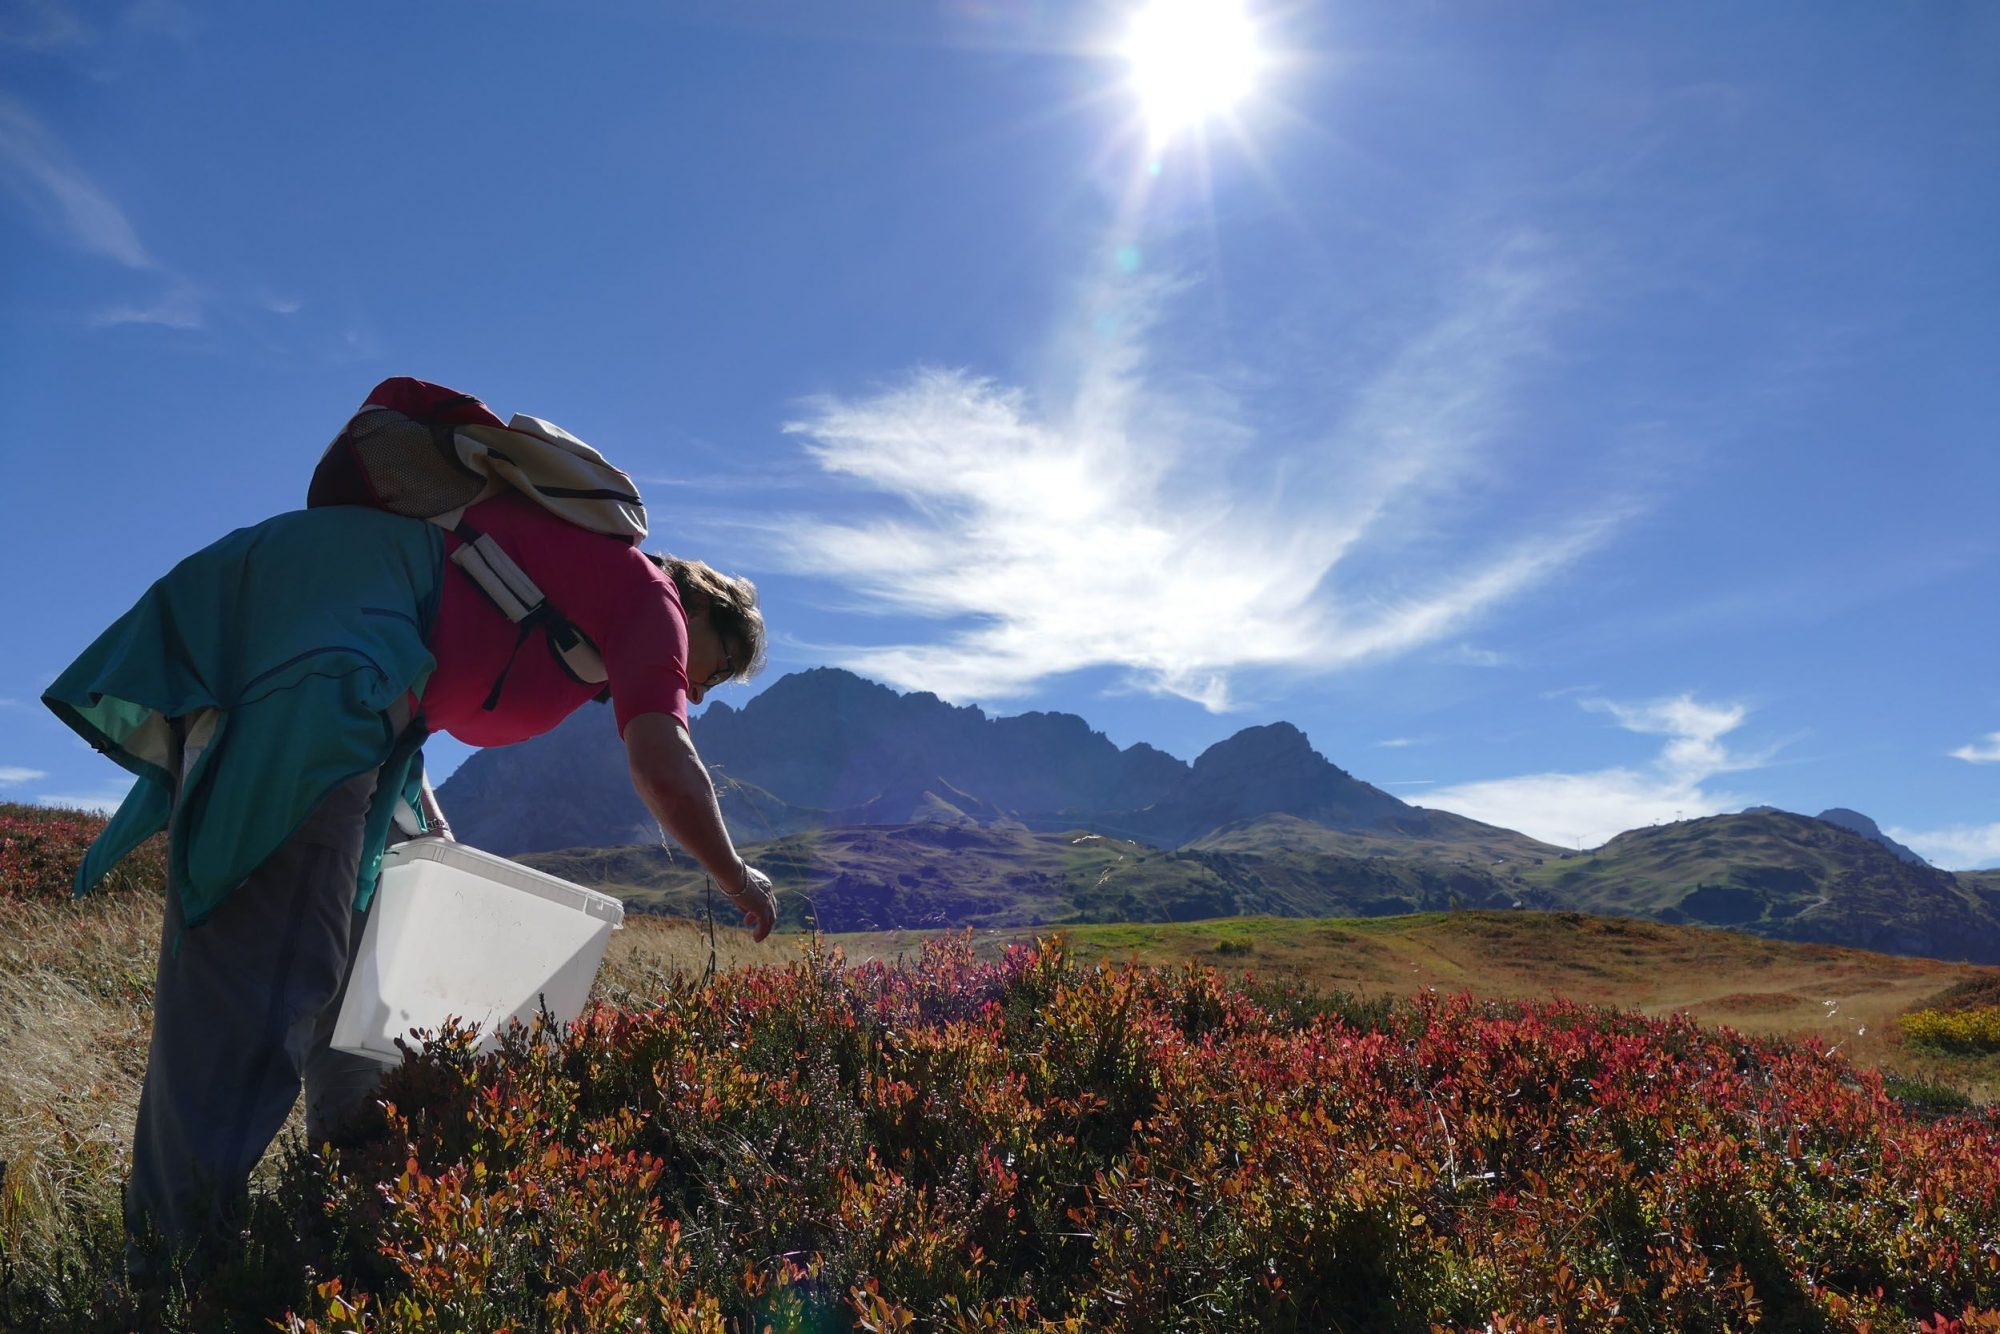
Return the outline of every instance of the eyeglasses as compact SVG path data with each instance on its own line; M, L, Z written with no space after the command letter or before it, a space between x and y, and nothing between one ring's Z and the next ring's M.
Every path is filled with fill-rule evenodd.
M722 666L701 683L699 688L705 693L730 680L735 674L736 670L732 655L725 652Z

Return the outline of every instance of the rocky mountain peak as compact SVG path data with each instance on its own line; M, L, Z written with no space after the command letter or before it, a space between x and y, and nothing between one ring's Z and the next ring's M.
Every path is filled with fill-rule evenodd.
M1912 850L1889 837L1872 818L1852 809L1835 807L1822 811L1817 819L1850 830L1874 841L1889 849L1902 861L1916 865L1930 865L1927 861Z
M923 693L903 694L840 669L820 668L787 675L739 707L715 701L695 717L690 728L698 749L750 831L949 819L988 825L1025 821L1040 827L1097 827L1175 847L1230 822L1281 813L1346 829L1417 818L1413 808L1343 772L1314 750L1304 732L1284 721L1250 727L1208 748L1192 766L1147 744L1121 749L1075 714L1041 711L1000 718ZM607 718L568 722L544 738L471 758L450 783L450 799L472 809L482 845L502 852L627 841L645 823Z
M1281 722L1245 728L1208 748L1194 761L1193 772L1198 781L1212 777L1233 776L1275 765L1291 772L1318 772L1323 769L1340 772L1313 749L1306 735L1293 724Z

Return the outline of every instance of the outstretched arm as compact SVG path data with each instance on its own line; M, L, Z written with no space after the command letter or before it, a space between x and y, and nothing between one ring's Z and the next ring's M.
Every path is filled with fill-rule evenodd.
M776 906L768 878L745 863L735 850L724 823L712 783L684 725L672 714L649 712L628 719L623 733L634 788L664 829L702 865L739 910L759 942L769 934L775 924Z
M421 810L428 833L450 841L455 841L451 828L442 811L427 773L421 779L420 800Z

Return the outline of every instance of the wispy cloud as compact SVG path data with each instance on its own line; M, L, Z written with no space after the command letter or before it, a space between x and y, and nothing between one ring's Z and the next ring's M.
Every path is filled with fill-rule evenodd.
M39 780L47 776L44 771L14 766L0 766L0 785L12 785Z
M1405 748L1421 744L1417 739L1411 738L1398 737L1377 741L1376 746L1384 748Z
M1745 798L1708 786L1720 774L1759 767L1769 762L1769 755L1733 753L1723 742L1749 716L1746 706L1705 704L1686 694L1635 706L1595 699L1582 701L1583 707L1610 715L1625 731L1668 738L1651 762L1581 773L1539 773L1441 787L1425 795L1424 804L1527 833L1543 841L1568 846L1595 846L1628 829L1669 820L1722 813L1749 804Z
M2000 763L2000 732L1990 733L1981 741L1961 747L1950 752L1951 757L1977 764Z
M124 212L71 157L66 148L24 106L0 96L0 183L45 223L78 248L136 270L152 270L156 265Z
M869 397L816 399L787 427L822 471L882 501L878 512L844 523L791 515L768 529L783 564L835 580L868 609L934 620L942 633L928 641L849 647L833 655L845 666L893 684L966 700L1017 697L1048 677L1087 668L1123 668L1136 688L1228 709L1234 675L1250 669L1314 674L1435 644L1555 574L1606 538L1623 512L1613 503L1558 519L1518 512L1477 527L1437 521L1494 462L1481 456L1555 305L1553 278L1511 249L1479 268L1461 288L1461 302L1407 341L1357 394L1345 419L1314 441L1264 440L1235 396L1214 379L1157 375L1150 366L1175 284L1124 277L1090 292L1051 361L1070 368L1060 389L1040 395L961 370L926 368Z
M205 322L202 302L198 293L189 287L179 286L165 293L158 300L141 304L116 306L98 312L89 319L93 327L113 327L123 325L152 325L181 330L201 329Z
M1515 660L1510 654L1460 643L1450 646L1436 655L1436 661L1444 664L1492 668L1512 665Z
M1946 869L1973 869L2000 864L2000 822L1983 825L1963 825L1928 831L1894 827L1884 830L1890 837L1907 845L1935 866Z
M94 328L147 323L182 330L203 328L203 298L195 285L162 266L149 251L126 213L71 155L65 145L24 106L0 94L0 186L48 231L77 249L164 282L167 290L152 300L114 305L89 317Z

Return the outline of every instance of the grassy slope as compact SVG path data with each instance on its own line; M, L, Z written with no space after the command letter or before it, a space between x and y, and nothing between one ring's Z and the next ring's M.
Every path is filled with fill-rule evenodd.
M796 834L749 847L746 855L773 875L784 897L784 926L832 931L958 927L995 928L1120 921L1191 921L1224 916L1373 916L1461 908L1527 907L1719 925L1778 939L1841 944L1921 956L2000 961L2000 875L1957 876L1901 862L1877 843L1820 821L1781 812L1697 819L1628 833L1587 854L1564 857L1542 844L1433 813L1410 837L1337 831L1281 815L1226 828L1176 852L1096 834L921 825L860 827ZM691 916L702 910L704 884L698 870L655 849L623 847L534 854L523 859L559 875L617 893L641 909Z
M1430 858L1453 866L1521 868L1564 856L1565 850L1513 831L1481 824L1444 811L1421 811L1421 828L1397 833L1339 830L1289 815L1273 815L1224 827L1190 843L1189 848L1270 856L1277 851L1349 858Z
M958 926L990 927L1114 921L1171 921L1254 914L1292 916L1369 915L1508 901L1506 887L1486 869L1408 857L1341 855L1310 846L1269 846L1260 854L1197 847L1168 853L1144 844L1080 831L1048 833L929 824L849 828L791 835L745 849L747 857L773 877L781 893L782 925L831 931ZM522 862L620 896L638 908L688 916L701 912L704 880L698 869L655 848L630 847L529 854Z
M1595 851L1523 870L1522 881L1567 908L1596 913L1625 913L1668 921L1699 921L1781 939L1836 942L1889 951L1943 957L2000 958L2000 920L1982 897L1951 874L1902 862L1878 843L1815 819L1779 812L1758 812L1685 821L1624 833Z

